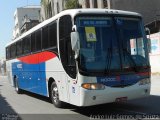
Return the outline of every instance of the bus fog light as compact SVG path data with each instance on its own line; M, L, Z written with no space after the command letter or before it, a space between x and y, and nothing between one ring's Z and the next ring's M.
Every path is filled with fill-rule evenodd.
M145 93L148 93L148 89L145 89Z
M151 84L150 83L150 79L148 78L144 78L146 79L141 79L143 80L139 81L139 85Z
M96 100L96 96L93 96L92 99L95 100Z
M81 85L83 86L82 87L89 90L101 90L105 89L105 86L103 84L93 83L85 83Z

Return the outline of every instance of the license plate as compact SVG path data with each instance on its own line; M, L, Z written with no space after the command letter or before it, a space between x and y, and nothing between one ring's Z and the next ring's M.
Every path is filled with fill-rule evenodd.
M114 101L119 102L126 102L127 101L127 97L119 97L121 98L116 98L116 100Z

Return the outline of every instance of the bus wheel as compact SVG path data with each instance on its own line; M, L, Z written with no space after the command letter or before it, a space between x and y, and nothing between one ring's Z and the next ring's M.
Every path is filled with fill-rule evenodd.
M14 80L15 82L15 92L16 90L17 94L21 94L22 92L20 88L19 89L18 80L15 76Z
M56 107L61 108L63 106L63 102L59 100L59 94L57 86L55 82L53 82L51 86L51 88L50 93L51 91L50 96L52 102L55 106Z

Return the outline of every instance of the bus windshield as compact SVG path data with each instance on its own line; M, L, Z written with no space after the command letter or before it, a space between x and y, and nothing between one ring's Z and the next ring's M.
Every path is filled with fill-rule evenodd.
M129 71L127 70L133 71L133 72L138 70L138 67L144 67L149 66L146 38L144 32L144 30L142 22L140 18L117 17L77 17L76 21L77 29L79 33L80 41L80 51L79 62L80 68L84 70L84 71L97 72L104 72L106 73L116 71L120 72L121 71Z

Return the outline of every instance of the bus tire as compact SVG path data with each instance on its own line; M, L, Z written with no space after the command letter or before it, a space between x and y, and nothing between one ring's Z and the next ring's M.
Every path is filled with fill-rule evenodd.
M52 82L50 90L50 98L55 107L59 108L63 107L63 102L59 100L59 95L58 88L55 82Z
M21 94L22 92L22 91L19 87L18 83L18 79L16 77L14 78L15 84L15 90L17 94Z

